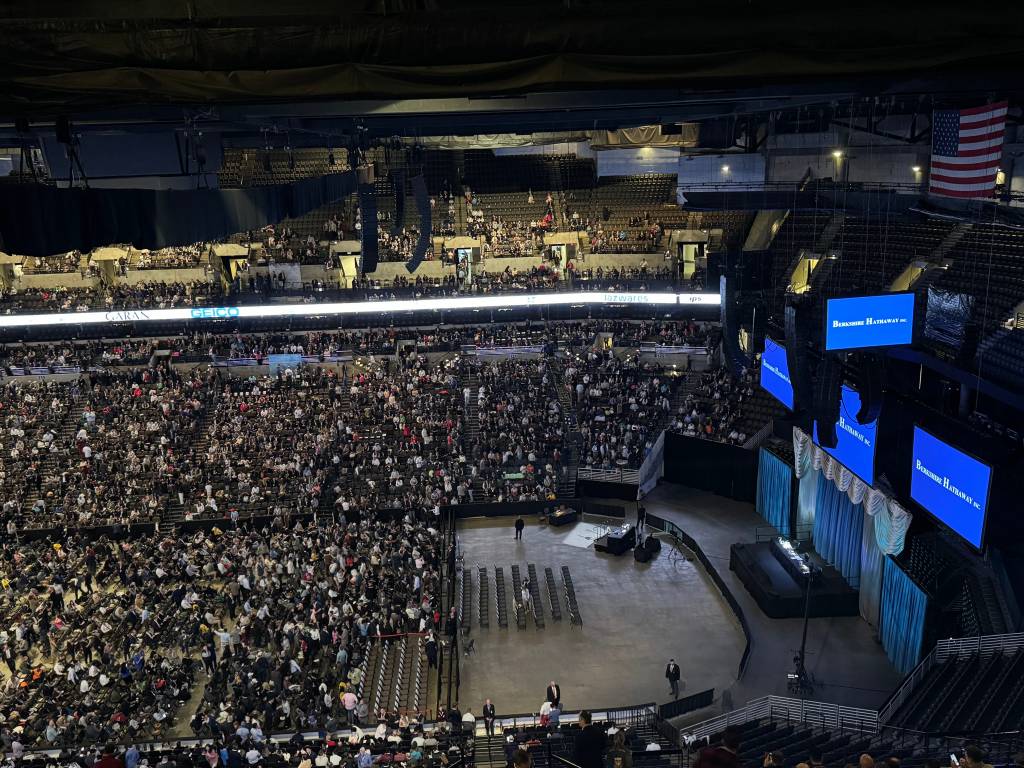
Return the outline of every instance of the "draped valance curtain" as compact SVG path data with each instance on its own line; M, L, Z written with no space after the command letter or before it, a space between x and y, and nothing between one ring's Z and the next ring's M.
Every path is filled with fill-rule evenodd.
M834 483L837 489L847 494L851 503L862 504L865 512L875 519L874 531L876 543L883 554L897 555L902 552L906 534L912 520L912 514L885 492L868 486L840 463L812 442L810 436L798 428L793 428L793 441L795 458L794 467L797 478L802 482L809 475L820 475L811 481L815 484L823 478ZM801 485L798 526L813 526L814 505L804 505L804 490Z
M794 469L798 482L797 525L799 535L813 529L816 549L840 570L850 583L855 583L851 577L856 574L859 579L860 614L872 627L881 628L886 576L889 572L885 557L902 553L912 516L900 503L883 491L867 485L813 442L806 432L793 428ZM886 606L892 615L910 602ZM840 494L851 505L857 505L859 509L839 503ZM896 659L895 650L888 655L899 666Z

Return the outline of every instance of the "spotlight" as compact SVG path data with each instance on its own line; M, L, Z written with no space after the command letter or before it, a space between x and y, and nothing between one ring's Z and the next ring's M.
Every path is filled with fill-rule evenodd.
M840 150L835 150L832 152L832 156L837 159L838 159L842 158L843 154L844 153Z
M921 166L917 165L913 166L911 170L915 173L920 173L922 169L921 170Z
M723 165L721 168L722 173L726 174L729 173L729 169L730 170L728 165Z

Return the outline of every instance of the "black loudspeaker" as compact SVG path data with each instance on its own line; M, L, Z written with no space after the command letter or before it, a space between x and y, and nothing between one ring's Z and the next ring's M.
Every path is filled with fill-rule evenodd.
M395 217L392 229L392 234L399 235L404 225L405 215L405 172L401 170L393 171L390 178L392 182L395 208Z
M739 345L739 329L736 315L737 309L735 291L735 279L723 274L720 278L720 315L723 347L726 359L734 369L749 368L753 363L742 350Z
M815 389L815 398L813 411L817 426L818 445L825 448L834 448L837 442L836 425L839 416L842 376L842 363L833 355L826 354L819 366Z
M633 551L635 561L644 563L649 562L651 558L651 553L642 545L636 547Z
M71 144L72 140L71 125L69 119L65 116L59 116L56 121L55 128L57 141L62 144Z
M657 538L653 536L648 536L644 542L644 548L651 554L659 553L661 549L661 541Z
M874 422L879 417L883 398L885 367L885 357L874 353L863 352L856 355L855 359L856 375L861 402L861 407L856 416L857 423L868 424Z
M364 275L375 271L378 263L378 228L377 205L374 185L370 183L358 185L358 197L361 215L361 227L360 238L362 262L362 271Z
M784 322L787 362L794 391L794 411L810 410L814 399L812 365L808 352L808 348L813 336L805 316L807 312L806 306L798 303L788 303L785 308Z
M429 197L426 186L425 178L421 172L410 180L420 219L420 235L413 256L406 264L407 271L412 274L419 267L430 248L431 240L432 217Z

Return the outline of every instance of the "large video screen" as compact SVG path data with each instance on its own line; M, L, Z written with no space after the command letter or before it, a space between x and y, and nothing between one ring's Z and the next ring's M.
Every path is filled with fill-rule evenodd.
M837 351L855 349L908 345L913 342L914 306L915 295L911 293L892 293L872 296L828 299L826 308L825 351Z
M948 527L978 549L982 546L992 470L989 466L955 448L919 427L915 426L912 452L913 466L910 497Z
M874 467L876 443L877 420L867 424L859 424L855 418L861 407L861 398L857 391L843 384L838 419L836 425L837 443L834 448L821 447L830 455L870 486L874 484ZM813 439L820 446L817 423L815 421Z
M786 349L781 345L766 337L765 342L765 349L762 355L761 362L760 385L775 398L792 411L794 404L794 392L789 373Z

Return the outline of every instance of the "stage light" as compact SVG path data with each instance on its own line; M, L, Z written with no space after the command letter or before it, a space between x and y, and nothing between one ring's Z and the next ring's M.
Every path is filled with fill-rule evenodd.
M844 153L840 150L835 150L832 152L832 156L837 159L838 159L842 158L843 154Z
M921 170L921 166L916 165L912 167L912 171L915 173L920 173L922 169Z
M729 169L730 170L728 165L723 165L721 168L722 173L725 174L729 173Z

